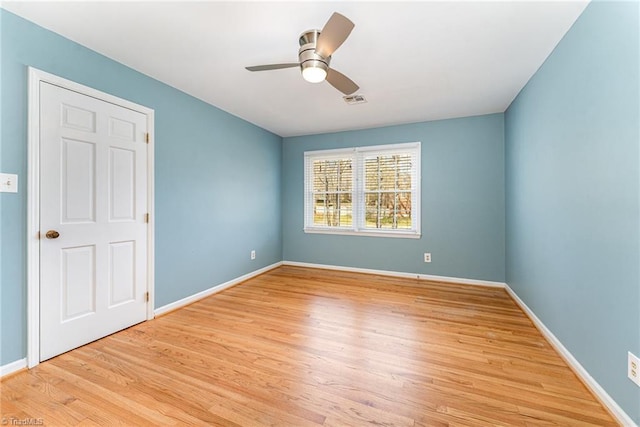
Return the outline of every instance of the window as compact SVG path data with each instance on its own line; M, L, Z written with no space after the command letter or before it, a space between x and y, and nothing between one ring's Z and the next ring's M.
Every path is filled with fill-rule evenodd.
M320 233L371 235L393 237L420 237L420 143L412 143L305 152L305 232Z

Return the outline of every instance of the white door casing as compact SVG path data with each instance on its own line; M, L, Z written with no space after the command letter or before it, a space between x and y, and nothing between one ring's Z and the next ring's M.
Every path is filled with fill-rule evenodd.
M30 115L30 148L39 153L37 157L30 153L30 177L39 182L30 182L29 209L32 226L37 226L39 234L30 228L29 269L29 335L28 364L30 368L38 362L153 317L153 299L147 302L147 291L152 297L153 283L153 268L152 222L145 222L153 206L152 165L153 146L146 141L153 125L153 111L39 71L31 69L31 90L38 93L37 99L30 99L38 104L37 118ZM58 238L45 238L48 230L59 232ZM39 253L32 247L33 239L37 240ZM30 113L36 110L30 105Z

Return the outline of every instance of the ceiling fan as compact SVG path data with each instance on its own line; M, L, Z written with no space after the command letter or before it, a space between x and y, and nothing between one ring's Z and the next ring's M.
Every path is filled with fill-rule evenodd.
M298 54L299 62L263 65L246 67L247 71L261 71L300 67L304 80L313 83L318 83L326 80L334 87L346 95L350 95L359 89L359 86L343 74L329 67L331 56L345 41L355 26L349 19L335 11L321 30L309 30L304 32L299 39L300 48Z

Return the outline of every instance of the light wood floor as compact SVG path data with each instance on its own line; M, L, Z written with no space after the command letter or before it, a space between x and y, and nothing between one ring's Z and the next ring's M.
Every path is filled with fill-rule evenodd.
M8 419L39 418L47 425L192 425L252 426L275 425L306 426L460 426L617 425L502 289L431 283L423 281L292 267L282 267L160 318L136 326L57 357L31 370L3 379L0 387L2 416Z

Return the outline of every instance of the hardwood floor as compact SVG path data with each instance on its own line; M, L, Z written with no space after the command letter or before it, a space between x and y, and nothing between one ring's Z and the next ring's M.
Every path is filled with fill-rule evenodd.
M32 370L4 379L0 384L2 417L8 420L40 419L47 425L198 425L245 426L279 425L302 426L458 426L617 425L502 289L433 283L424 281L293 267L281 267L158 319L133 327L47 361Z

